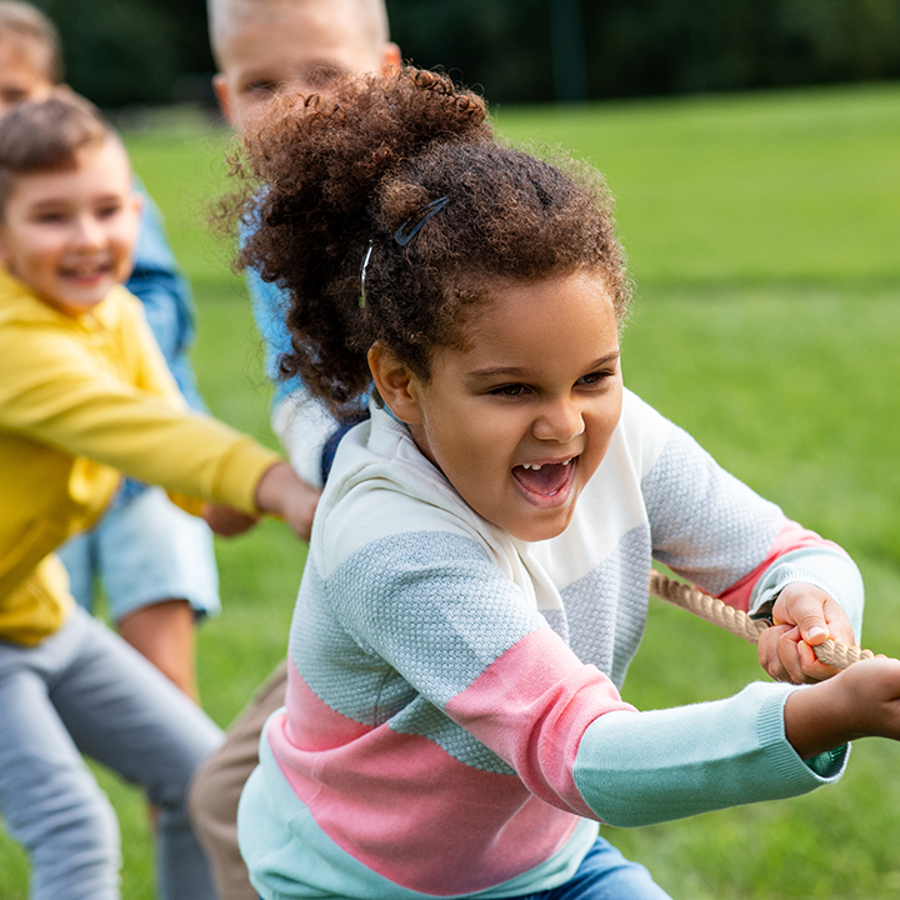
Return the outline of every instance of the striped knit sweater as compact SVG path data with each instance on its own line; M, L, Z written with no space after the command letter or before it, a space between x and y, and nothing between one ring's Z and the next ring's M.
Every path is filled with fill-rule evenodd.
M637 712L618 694L644 629L647 605L646 577L652 559L661 560L697 585L746 610L768 602L790 581L811 581L839 600L859 632L863 590L857 569L841 549L798 526L720 468L690 437L626 391L622 417L607 456L582 494L569 528L553 540L527 545L477 516L416 447L404 426L380 410L344 438L320 505L291 629L286 707L269 719L261 740L260 764L244 791L239 817L240 843L255 885L265 899L334 897L387 900L435 896L513 897L556 886L569 879L596 835L596 822L635 826L747 802L799 794L840 776L846 748L804 763L785 740L782 708L791 686L759 683L724 701L653 712Z

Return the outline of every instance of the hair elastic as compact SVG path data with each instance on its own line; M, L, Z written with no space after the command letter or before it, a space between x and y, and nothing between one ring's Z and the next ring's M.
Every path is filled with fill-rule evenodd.
M405 220L394 233L393 238L399 246L404 247L415 237L428 220L447 205L450 201L450 197L446 195L431 202ZM359 305L360 309L365 309L365 281L367 268L372 254L375 238L373 237L369 242L361 264L360 275L360 290Z

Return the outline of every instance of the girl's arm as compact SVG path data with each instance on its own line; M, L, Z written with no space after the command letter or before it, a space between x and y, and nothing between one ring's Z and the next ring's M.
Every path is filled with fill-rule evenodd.
M784 712L786 737L801 757L807 759L858 738L872 736L900 739L900 660L880 658L854 664L827 681L795 691L786 700Z
M844 766L845 747L806 764L785 738L784 704L792 691L808 690L775 684L755 684L728 700L639 713L621 698L610 680L595 668L583 664L474 542L444 533L406 532L365 544L335 569L316 558L315 576L300 593L295 623L308 621L307 602L323 589L330 609L350 637L340 654L324 650L307 628L292 631L292 656L302 678L308 667L320 696L327 704L329 687L342 684L333 706L354 721L368 721L374 711L344 707L348 672L369 672L377 659L383 661L384 674L377 698L421 696L442 711L472 738L448 729L439 718L413 726L405 719L419 704L398 705L396 730L428 736L462 760L473 759L486 771L503 771L484 751L486 747L512 768L530 792L553 806L620 826L648 824L749 802L799 795L838 778ZM411 525L414 516L397 511L390 518ZM359 666L347 661L347 653L359 654Z
M652 534L654 557L707 592L740 609L771 618L775 626L764 635L759 648L760 663L773 678L801 683L831 677L836 671L818 662L811 647L831 637L846 643L858 643L862 617L863 585L856 565L839 546L787 519L777 506L765 500L721 468L689 435L637 400L635 418L639 440L629 437L638 446L651 446L641 484Z

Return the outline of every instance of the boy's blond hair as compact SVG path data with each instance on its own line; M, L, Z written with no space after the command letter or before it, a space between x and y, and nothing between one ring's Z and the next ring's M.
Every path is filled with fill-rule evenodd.
M28 3L15 0L0 0L0 39L6 35L32 42L34 48L43 51L47 55L43 65L47 70L41 73L50 84L61 84L64 75L61 45L59 34L54 24L40 10Z
M282 15L316 4L320 4L324 0L207 0L208 17L211 47L218 66L222 68L222 61L234 33L246 22L252 20L256 22L265 17L277 18ZM389 41L388 18L384 0L327 0L333 4L342 3L355 7L361 19L365 21L370 29L373 45L381 45Z

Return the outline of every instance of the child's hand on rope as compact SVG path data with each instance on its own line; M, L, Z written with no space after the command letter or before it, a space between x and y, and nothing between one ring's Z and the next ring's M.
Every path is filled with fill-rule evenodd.
M772 678L799 684L820 681L835 675L838 670L818 661L812 648L830 638L848 645L855 645L855 638L848 618L838 603L829 594L807 583L796 582L788 585L779 595L772 610L773 626L762 632L758 644L758 657L761 665Z
M900 660L878 657L853 664L827 681L794 692L787 698L784 709L785 733L788 740L802 758L807 759L861 737L877 736L900 740Z

